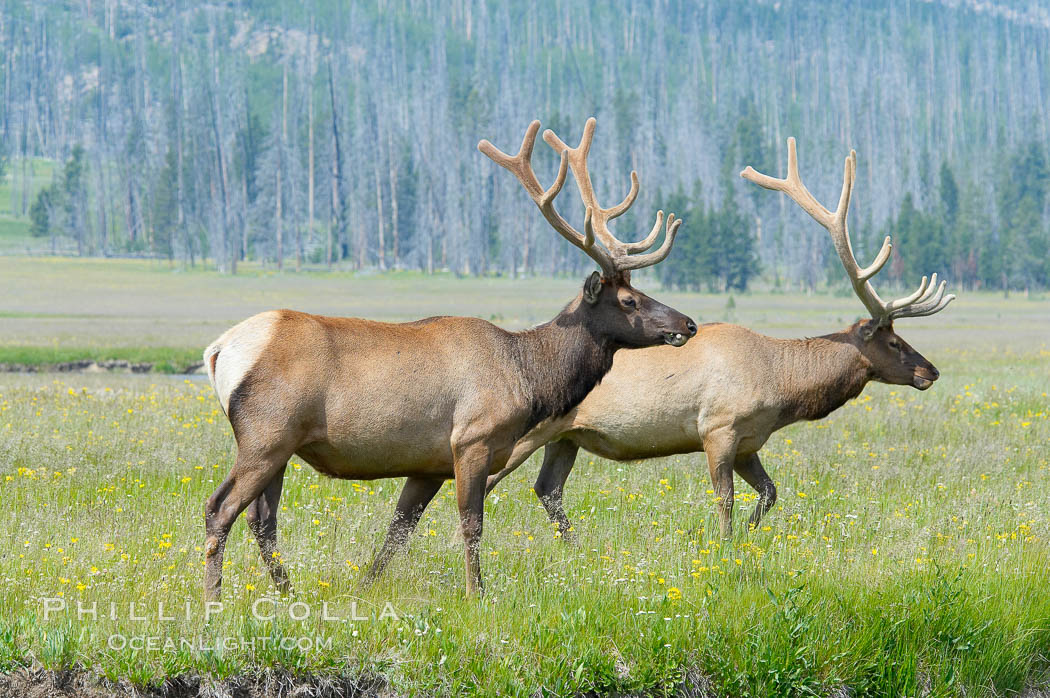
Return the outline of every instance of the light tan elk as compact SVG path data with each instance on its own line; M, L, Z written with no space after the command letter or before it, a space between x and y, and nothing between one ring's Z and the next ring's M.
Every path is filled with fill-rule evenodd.
M601 209L593 193L586 160L596 124L590 119L578 147L569 149L548 129L543 138L562 155L558 177L549 189L541 188L530 164L539 121L530 124L518 154L511 158L483 140L479 150L516 175L554 229L599 264L578 295L552 321L522 332L509 332L474 317L437 317L399 325L352 318L331 318L284 310L259 313L230 329L204 352L208 375L234 431L238 454L232 470L206 503L206 598L219 599L224 546L232 524L243 510L276 586L283 592L291 587L276 547L278 505L287 461L294 453L326 476L349 479L407 477L389 532L367 575L373 578L404 543L444 481L454 477L466 553L466 586L468 594L481 590L479 554L486 477L503 467L516 441L540 421L565 414L581 400L610 368L616 349L664 344L680 346L696 333L694 321L631 287L630 270L659 263L671 249L680 222L659 212L653 231L642 243L622 244L609 231L605 223L628 210L639 192L635 173L627 199L611 209ZM585 233L578 232L554 209L554 200L565 182L567 167L572 169L586 208ZM663 229L665 242L657 250L637 255L651 246Z
M796 421L821 419L859 394L870 380L927 390L940 375L935 367L893 332L893 321L898 318L933 315L953 300L954 295L944 295L944 281L938 288L935 275L910 296L886 303L868 283L890 257L891 245L888 236L872 266L860 269L852 251L846 219L855 177L856 152L847 157L842 191L837 209L832 213L815 200L799 178L794 138L789 140L788 178L775 179L746 168L741 176L764 187L785 193L828 230L855 292L872 316L840 332L816 338L796 340L773 339L732 324L704 324L699 337L677 352L658 347L617 354L612 370L578 407L539 425L517 444L505 469L488 480L489 490L541 446L547 445L535 488L551 519L567 537L570 524L563 507L563 487L580 448L610 459L623 461L702 451L706 453L723 535L731 533L735 470L760 496L749 523L756 524L775 502L776 488L761 464L758 453L773 432Z

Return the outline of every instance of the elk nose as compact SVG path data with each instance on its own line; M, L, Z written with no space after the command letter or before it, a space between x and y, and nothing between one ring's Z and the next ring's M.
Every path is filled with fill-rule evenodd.
M690 337L695 336L697 332L697 326L693 320L689 319L686 323L686 327Z
M931 366L930 371L935 381L939 376L939 371L935 367Z

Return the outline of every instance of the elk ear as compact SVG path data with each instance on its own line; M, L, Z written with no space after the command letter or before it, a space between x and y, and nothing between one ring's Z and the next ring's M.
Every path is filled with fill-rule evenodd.
M596 304L602 291L603 286L600 272L595 271L585 282L583 292L583 297L586 302L591 305Z
M874 336L880 325L874 320L869 320L862 323L859 329L859 334L862 340L866 342L871 340Z

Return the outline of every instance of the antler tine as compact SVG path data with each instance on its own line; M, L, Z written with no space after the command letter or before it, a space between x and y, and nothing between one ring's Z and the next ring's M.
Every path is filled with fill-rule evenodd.
M508 155L497 148L487 139L482 139L478 144L478 150L501 166L517 175L527 192L535 199L544 192L530 165L523 167L524 163L530 163L536 135L540 127L540 122L535 120L528 126L517 154L513 156Z
M780 191L786 194L822 225L827 227L833 223L833 214L815 199L802 182L798 171L796 147L796 143L794 137L789 137L787 141L788 149L788 173L785 178L780 179L759 173L749 165L741 172L741 176L767 189ZM846 198L848 203L848 194Z
M649 253L622 257L617 260L618 268L625 271L632 270L654 265L666 258L672 247L678 231L682 223L682 219L675 219L674 214L669 214L667 221L666 236L662 245L655 251ZM662 210L658 214L658 219L662 217Z
M834 215L837 226L844 231L845 241L848 247L849 257L857 268L855 275L858 281L866 281L878 273L888 260L892 250L891 238L887 236L884 240L883 245L870 266L864 268L860 268L852 249L851 240L849 236L847 218L856 176L856 151L852 149L845 162L842 189L839 202Z
M526 190L537 204L545 203L557 196L564 184L567 171L567 164L565 153L561 153L561 161L558 175L549 189L543 190L531 166L531 158L540 124L539 120L534 120L527 129L517 155L510 156L501 151L485 138L478 143L478 150L503 167L516 175Z
M660 249L650 254L630 257L651 248L658 238L664 223L663 213L659 212L653 229L644 239L636 242L624 243L614 236L608 228L608 222L624 214L635 202L640 189L639 179L636 171L631 172L631 187L622 202L609 208L604 208L598 203L589 172L587 160L597 122L593 117L587 120L579 145L572 149L549 128L544 133L544 141L554 149L565 154L584 204L590 215L591 225L588 232L598 239L608 251L617 269L625 271L655 264L667 256L673 243L674 236L671 232L673 216L668 219L666 228L668 235Z
M947 282L942 280L938 286L937 281L937 274L933 273L929 287L925 294L913 303L900 308L891 313L892 318L928 316L940 311L957 297L953 294L943 295Z
M631 254L643 252L651 247L655 242L663 228L664 215L662 210L658 210L656 216L656 221L651 231L643 240L631 243L623 243L623 248L626 253ZM670 216L670 220L674 219L673 212Z
M942 298L934 305L917 309L914 305L903 312L899 313L894 316L895 318L902 317L919 317L932 315L937 313L944 309L956 298L956 294L948 294Z
M606 216L606 220L612 220L624 214L633 204L639 192L639 179L636 171L632 170L630 175L631 181L631 186L629 191L625 198L620 204L604 210Z
M874 261L869 267L859 270L857 274L857 280L866 281L878 273L888 260L892 251L892 244L890 236L886 236L882 246Z
M611 244L604 225L605 213L596 200L587 164L587 159L593 138L596 125L596 118L592 117L587 120L579 145L575 148L571 148L550 129L546 129L543 135L544 141L557 152L565 153L577 184L580 195L586 208L592 209L592 222L596 224L594 232L596 236L611 253L615 254L614 250L615 246Z
M908 296L897 299L884 304L885 311L890 314L898 310L914 304L926 295L929 284L928 276L923 275L919 288L914 292Z
M585 221L586 234L579 233L554 208L553 202L564 186L569 166L568 148L561 149L559 171L554 183L546 190L542 188L531 165L531 158L540 122L534 119L527 129L518 153L512 157L498 149L486 139L479 142L478 150L515 175L552 227L566 239L589 255L599 266L607 277L615 273L616 267L610 254L594 244L594 236L590 220L591 214L589 209Z

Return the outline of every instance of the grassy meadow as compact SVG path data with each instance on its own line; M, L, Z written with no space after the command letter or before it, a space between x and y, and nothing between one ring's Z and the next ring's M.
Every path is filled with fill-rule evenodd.
M203 602L203 504L233 462L233 435L206 380L181 376L0 374L0 583L0 672L79 667L104 679L156 686L171 677L197 673L213 680L264 671L353 675L395 694L562 695L621 692L709 695L999 696L1050 689L1050 352L1050 301L973 293L933 318L900 321L897 331L939 367L942 377L928 392L877 384L821 422L794 425L774 434L761 455L781 498L756 531L740 530L756 496L738 480L735 538L719 539L705 459L695 455L624 464L581 454L565 497L579 539L575 546L558 539L531 489L539 457L507 478L487 500L482 552L487 595L466 600L454 491L449 482L428 510L409 548L371 590L358 587L361 572L382 539L402 483L333 481L293 458L281 503L279 542L296 590L295 598L277 598L243 518L233 529L226 555L223 610L207 618ZM463 279L409 275L275 274L257 268L235 278L138 262L0 259L0 362L62 351L101 357L197 352L229 325L257 310L278 307L397 320L447 312L482 316L509 328L549 319L576 290L582 279ZM728 319L776 336L809 336L841 329L860 313L860 303L848 295L747 294L735 296L655 293L702 321Z

